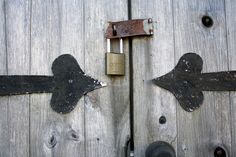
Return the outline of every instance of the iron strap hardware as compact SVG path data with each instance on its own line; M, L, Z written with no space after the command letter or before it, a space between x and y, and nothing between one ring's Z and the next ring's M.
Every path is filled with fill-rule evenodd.
M21 94L42 93L52 93L51 106L53 110L59 113L68 113L72 111L75 107L80 98L85 94L91 91L105 86L106 85L86 75L82 70L74 57L68 54L60 56L56 58L52 65L52 71L55 76L32 76L24 75L0 76L0 96L17 95Z
M203 102L204 97L202 91L236 91L236 71L228 71L208 73L201 73L203 62L202 58L198 55L194 53L187 53L182 56L174 69L165 75L152 80L154 84L172 92L184 110L191 112L200 107Z
M112 22L108 22L108 26L105 35L107 39L121 38L137 36L149 36L153 35L153 22L151 18L147 19L137 19L124 21Z

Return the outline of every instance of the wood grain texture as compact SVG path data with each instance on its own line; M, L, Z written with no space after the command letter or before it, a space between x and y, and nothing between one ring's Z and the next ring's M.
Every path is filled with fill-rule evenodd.
M72 0L64 1L61 0L57 1L50 1L34 0L32 3L32 7L31 48L31 56L32 60L31 65L31 74L36 75L43 74L52 75L51 69L52 63L60 54L65 54L70 53L75 57L82 69L84 69L84 44L83 37L84 39L83 12L83 1L76 1ZM30 142L31 156L39 156L52 157L50 156L63 157L68 156L72 157L85 156L85 149L84 145L85 141L84 134L84 100L80 99L75 109L71 113L63 115L55 112L51 109L50 104L51 94L41 94L37 95L35 94L31 96L30 124L31 138Z
M173 5L174 17L175 47L175 59L176 63L183 54L189 52L194 52L200 55L203 59L204 63L203 68L203 72L212 72L228 70L227 45L225 19L225 6L223 0L185 0L181 1L175 0ZM186 112L178 105L177 109L178 133L178 157L186 157L213 156L214 148L218 145L224 146L227 150L231 150L230 110L229 97L229 92L204 92L204 102L200 109L191 113ZM202 25L201 19L203 15L208 15L212 17L214 24L212 28L207 28Z
M76 58L82 68L93 77L108 83L109 87L93 92L80 100L75 109L70 113L65 115L61 115L52 111L50 104L51 94L36 94L20 96L16 96L1 98L1 117L0 124L1 140L0 151L0 156L43 156L47 157L54 156L60 157L61 156L78 156L85 157L100 156L104 157L109 156L123 156L125 143L129 134L129 81L128 66L127 67L126 77L111 77L105 76L105 52L106 45L104 35L107 20L121 20L127 18L127 5L125 0L110 2L82 1L84 0L77 1L73 0L63 1L39 0L25 1L1 0L0 26L1 74L19 74L42 75L52 75L51 69L51 65L55 58L61 54L70 53ZM128 46L125 40L125 52L127 53ZM115 50L118 47L113 45ZM128 65L128 57L126 59ZM113 44L118 44L117 41ZM113 11L111 14L111 7Z
M9 156L9 141L8 122L8 97L0 97L0 120L0 138L2 142L0 142L0 156ZM1 8L0 9L0 57L0 74L2 75L7 74L7 67L6 60L7 54L6 47L7 49L6 40L6 30L5 32L6 26L6 20L5 22L6 14L6 8L4 0L1 0L0 3Z
M51 65L54 59L60 54L69 53L73 54L78 61L82 69L91 76L100 80L108 83L109 87L97 90L88 94L85 98L81 98L74 111L65 115L60 115L51 110L50 105L50 94L36 95L31 96L31 156L85 156L87 157L100 156L104 157L109 156L123 156L123 149L129 130L128 110L129 100L128 94L129 87L128 82L128 72L125 78L112 78L105 76L105 49L106 45L104 37L104 33L105 25L108 19L111 8L118 7L115 11L116 15L111 14L109 20L117 20L126 16L127 11L121 11L127 8L125 1L110 3L90 1L33 1L32 6L32 26L31 30L32 46L32 51L31 74L51 74Z
M6 67L8 75L29 74L30 58L30 9L30 1L26 0L21 0L17 1L9 0L2 3L2 9L4 10L5 22L5 35L4 35L6 47L4 51L2 51L6 53L6 57L3 56L6 61L2 63L6 63ZM9 97L8 101L7 116L7 127L3 128L8 132L8 139L5 141L8 146L9 147L0 151L5 151L4 155L11 157L16 157L29 156L29 98L28 94L23 96L15 96Z
M152 84L150 80L154 78L165 74L174 68L174 42L173 29L172 6L172 1L170 0L165 1L159 0L146 1L139 0L135 1L132 1L132 19L141 18L153 18L154 24L154 36L151 38L139 38L133 39L133 45L134 81L134 124L135 156L140 157L145 157L145 151L149 144L155 141L166 141L172 144L176 149L176 138L177 134L176 119L176 102L172 94ZM167 120L166 124L159 124L159 119L161 116L165 116Z
M100 1L90 0L0 0L0 74L52 75L51 66L55 58L62 54L69 53L73 55L86 73L91 76L107 83L109 86L89 93L79 101L76 107L71 113L62 115L52 111L50 104L51 94L39 94L5 97L0 97L0 156L14 157L29 156L38 157L123 157L125 144L129 133L129 74L128 41L124 39L124 51L126 55L126 75L122 77L110 77L105 75L105 61L106 43L104 35L107 21L115 21L126 20L128 16L127 0L113 1L106 0ZM212 157L214 149L217 145L223 146L231 157L236 156L236 121L235 92L204 92L205 101L201 108L192 113L185 112L179 105L171 93L151 84L149 81L154 78L163 75L172 70L179 59L184 53L191 52L198 53L204 60L203 72L210 72L230 70L236 70L235 51L236 22L235 18L236 4L233 0L153 0L149 1L135 0L132 4L132 19L153 17L154 21L154 34L153 38L145 37L133 38L134 88L134 123L135 157L144 157L147 146L154 141L161 140L169 142L175 147L178 157ZM214 23L213 28L207 28L202 25L201 18L204 14L213 17ZM159 124L159 116L166 116L167 124ZM113 50L118 51L119 43L116 39L112 44Z
M127 0L122 0L118 1L114 0L105 0L101 1L91 0L86 0L84 5L85 13L84 26L85 24L85 39L84 37L85 45L85 72L90 75L98 78L108 84L108 86L102 89L93 91L85 96L85 126L86 148L86 157L124 157L124 148L129 131L129 86L128 47L126 39L124 42L124 50L126 57L126 74L124 77L108 76L105 75L105 63L106 41L104 37L104 34L106 30L106 25L107 21L118 21L127 19ZM116 40L111 40L113 49L114 51L118 51L119 44Z
M229 69L230 70L236 70L236 61L235 63L236 57L236 44L235 46L236 38L236 22L235 18L236 10L236 1L232 0L226 0L225 6L226 10L225 9L226 17L227 35L228 51ZM231 91L230 96L231 111L232 112L228 113L231 117L231 135L232 133L231 141L232 145L231 146L231 152L230 156L234 157L235 156L236 156L236 114L236 93Z

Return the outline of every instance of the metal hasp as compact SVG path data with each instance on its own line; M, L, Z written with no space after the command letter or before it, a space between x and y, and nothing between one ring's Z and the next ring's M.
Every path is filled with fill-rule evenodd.
M149 19L137 19L124 21L112 22L108 22L107 30L106 31L105 36L107 40L107 52L105 58L105 73L106 75L115 76L124 76L125 74L125 54L123 51L123 38L129 37L140 36L149 36L153 35L153 21L150 17ZM119 38L120 42L120 52L111 52L110 45L110 40L115 38Z
M236 71L231 71L207 73L201 73L203 64L202 58L198 55L194 53L187 53L182 56L174 69L165 75L152 80L154 84L172 92L177 99L184 110L191 112L200 107L203 102L204 97L202 91L236 91Z
M10 76L0 76L0 96L4 96L24 94L39 93L52 93L51 104L52 109L57 112L63 114L71 112L75 107L79 99L85 94L89 92L102 87L106 85L86 75L81 69L75 58L69 54L65 54L60 56L56 58L52 65L52 71L55 76L30 76L26 75L18 76L14 75Z
M151 18L147 19L137 19L124 21L112 22L108 22L108 26L105 35L107 39L121 38L137 36L149 36L153 35L153 22Z
M155 142L149 145L147 149L146 148L146 152L145 156L148 157L176 157L176 154L174 148L169 143L162 141L158 141L156 142Z

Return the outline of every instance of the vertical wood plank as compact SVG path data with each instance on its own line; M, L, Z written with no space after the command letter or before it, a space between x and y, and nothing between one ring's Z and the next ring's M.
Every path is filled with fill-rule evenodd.
M5 19L5 29L6 33L5 37L7 58L5 58L7 62L7 75L29 74L30 56L30 13L31 9L29 0L19 0L17 1L13 0L9 0L4 2ZM2 151L9 151L8 156L13 157L29 156L29 98L28 94L23 96L15 96L9 97L8 102L8 113L7 117L8 129L8 141L5 142L8 143L8 149Z
M9 156L9 144L8 121L8 98L6 97L0 97L0 120L0 140L3 142L0 142L0 156ZM6 54L7 56L6 47L7 49L6 42L6 19L5 21L6 15L6 9L5 2L6 1L2 0L0 2L0 44L0 74L2 75L6 75L7 73L7 69Z
M127 41L124 41L124 50L126 57L126 75L123 77L110 77L105 75L105 60L106 44L104 35L107 21L118 21L127 19L127 1L125 0L116 1L106 0L101 1L91 0L85 0L85 22L84 20L85 27L85 69L88 74L101 80L107 83L107 87L88 93L85 97L85 125L86 147L86 157L124 157L124 148L126 141L127 135L129 135L129 86L128 53ZM113 49L117 50L118 42L112 41Z
M134 72L133 76L134 90L134 124L135 156L140 157L145 157L145 151L149 144L155 141L165 141L170 143L176 148L176 138L177 134L176 119L176 103L174 97L166 91L150 83L149 81L154 78L162 75L170 71L174 65L174 46L173 27L172 4L171 0L164 1L160 0L145 1L139 0L136 1L132 1L132 19L141 18L153 18L154 24L154 36L151 38L133 38L133 54ZM165 116L167 120L166 124L159 124L159 119L161 116Z
M226 15L227 34L228 53L229 65L229 70L236 70L236 61L235 63L236 57L235 53L236 47L235 43L236 41L236 21L235 17L236 11L236 1L232 0L225 0L226 4L226 11L225 9ZM231 140L232 145L231 148L231 152L230 156L234 157L235 156L236 156L236 114L236 93L231 91L230 96L231 112L229 113L231 117L231 131L232 135Z
M83 22L84 18L83 7L84 1L71 0L65 1L61 0L57 1L47 0L48 1L40 0L33 0L32 7L32 25L31 32L32 45L31 47L32 51L31 55L32 59L31 66L31 74L37 75L41 74L52 75L51 68L52 62L61 54L72 54L76 59L83 70L84 68L84 27ZM50 104L51 94L41 94L37 95L35 94L31 96L31 118L30 122L31 126L31 156L42 156L49 157L54 156L59 157L63 157L67 156L72 157L85 156L85 149L84 145L85 141L84 134L84 101L82 97L76 107L72 112L64 115L56 113L51 109Z
M197 53L204 59L203 72L224 71L228 69L226 34L225 19L225 11L224 0L185 0L181 1L175 0L173 5L174 13L175 46L176 57L175 59L176 63L184 53L193 52ZM178 156L185 157L213 156L214 148L218 145L222 145L230 151L231 147L230 116L229 92L204 92L204 102L200 109L191 113L186 112L178 105L177 109L178 125ZM202 25L201 19L203 15L208 15L213 18L214 24L212 28L207 28Z

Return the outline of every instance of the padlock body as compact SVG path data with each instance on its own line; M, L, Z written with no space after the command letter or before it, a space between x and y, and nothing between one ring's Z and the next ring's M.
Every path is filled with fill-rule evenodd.
M108 52L110 53L106 53L106 75L121 75L119 76L125 75L125 54L123 53L116 53Z

